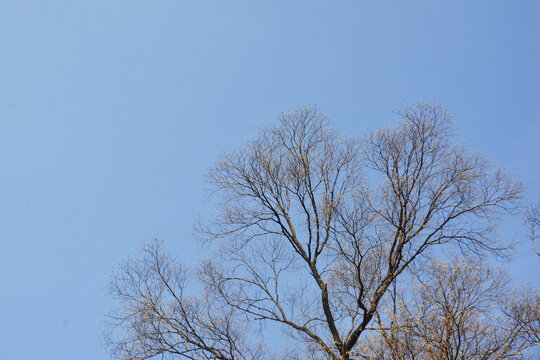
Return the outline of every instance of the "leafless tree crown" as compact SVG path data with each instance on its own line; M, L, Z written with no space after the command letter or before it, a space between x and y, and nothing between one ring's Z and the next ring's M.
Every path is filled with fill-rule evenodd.
M112 294L120 300L122 307L110 317L109 347L114 355L128 359L145 359L158 356L198 359L242 359L275 358L304 359L358 359L373 334L382 334L376 327L398 278L411 278L411 267L438 249L453 246L472 254L504 254L506 245L497 241L494 229L502 213L512 211L520 198L521 184L482 156L450 143L452 130L448 113L437 105L419 103L399 110L401 121L395 128L385 128L362 137L346 138L327 127L326 117L315 107L304 107L280 116L278 126L263 128L257 138L243 147L224 154L208 172L207 179L215 195L217 211L215 217L197 226L198 236L218 250L190 271L185 270L155 245L147 247L143 258L125 263L112 283ZM284 338L279 349L265 345L261 333L267 325L281 329ZM200 295L186 294L187 280L200 290Z
M540 331L539 311L540 296L529 288L513 289L509 286L507 272L490 264L482 264L470 259L454 259L444 262L434 261L422 272L418 274L419 278L412 294L407 292L392 299L394 306L377 313L376 320L378 325L377 332L370 336L359 353L359 358L372 360L381 359L403 360L408 359L428 360L435 359L462 359L475 360L514 359L535 359L540 354L526 351L537 342Z

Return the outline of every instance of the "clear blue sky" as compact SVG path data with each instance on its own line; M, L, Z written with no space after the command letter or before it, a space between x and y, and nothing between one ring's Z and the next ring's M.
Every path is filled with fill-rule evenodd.
M459 142L469 143L472 149L488 153L498 163L525 179L530 197L540 196L540 1L402 1L398 2L324 1L36 0L0 0L0 341L3 359L85 360L107 359L100 345L100 322L111 303L104 293L112 267L153 237L166 238L168 246L187 260L198 256L191 238L191 224L198 213L208 211L201 176L222 151L240 145L255 135L259 126L271 122L278 113L299 105L316 104L331 117L331 125L352 136L397 120L391 112L400 101L433 100L443 102L455 116ZM526 254L526 242L513 267L519 280L535 280L539 262ZM520 231L519 221L507 232Z

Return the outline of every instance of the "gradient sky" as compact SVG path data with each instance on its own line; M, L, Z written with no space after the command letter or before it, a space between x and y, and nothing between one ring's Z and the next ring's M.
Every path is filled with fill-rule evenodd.
M376 2L347 1L55 0L0 0L0 339L2 359L82 360L108 359L100 344L101 322L112 301L104 295L112 267L153 237L166 238L167 246L185 260L197 258L198 250L191 238L191 225L197 214L209 211L201 176L222 151L238 146L255 136L259 126L273 122L277 114L300 105L316 104L331 117L331 125L348 135L358 135L370 128L393 124L397 117L390 111L402 103L426 100L441 102L454 114L458 142L468 143L473 150L488 153L493 160L524 179L530 199L540 196L540 1L416 1ZM539 261L531 256L529 243L524 241L511 266L518 281L537 281ZM514 219L503 235L522 237L521 224Z

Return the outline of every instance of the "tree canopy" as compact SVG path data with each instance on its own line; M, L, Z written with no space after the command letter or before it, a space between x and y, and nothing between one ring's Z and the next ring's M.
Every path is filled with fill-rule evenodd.
M109 316L106 338L110 352L119 358L132 359L167 358L212 359L476 359L525 358L538 341L538 294L535 289L522 289L516 300L502 270L478 262L485 256L505 257L510 245L498 238L495 229L503 214L515 212L521 197L522 183L484 157L452 142L452 126L448 112L436 104L419 103L396 111L401 119L396 127L385 127L361 137L345 137L328 127L326 117L315 107L303 107L279 116L277 125L262 128L257 138L242 147L223 154L205 176L212 189L217 210L214 217L202 220L196 227L199 240L213 250L193 268L187 269L156 242L147 245L139 257L125 261L114 275L110 290L120 305ZM265 340L269 329L280 329L280 344L276 346Z

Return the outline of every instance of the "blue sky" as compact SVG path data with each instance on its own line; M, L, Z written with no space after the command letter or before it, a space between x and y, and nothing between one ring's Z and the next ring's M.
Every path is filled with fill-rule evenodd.
M540 196L540 45L540 1L367 2L353 1L252 1L0 0L0 272L0 340L4 359L108 359L100 344L100 322L111 305L105 291L112 267L153 237L167 238L167 246L184 259L195 259L199 251L191 236L191 225L198 213L209 211L201 176L222 151L241 145L255 135L259 126L272 122L277 114L300 105L316 104L331 117L331 124L345 134L360 135L368 129L391 124L397 119L391 112L399 103L432 100L443 103L455 116L458 142L468 143L525 180L530 199ZM529 244L524 242L512 266L519 281L533 281L537 278L538 260L529 255ZM518 221L512 221L505 231L506 237L523 232Z

